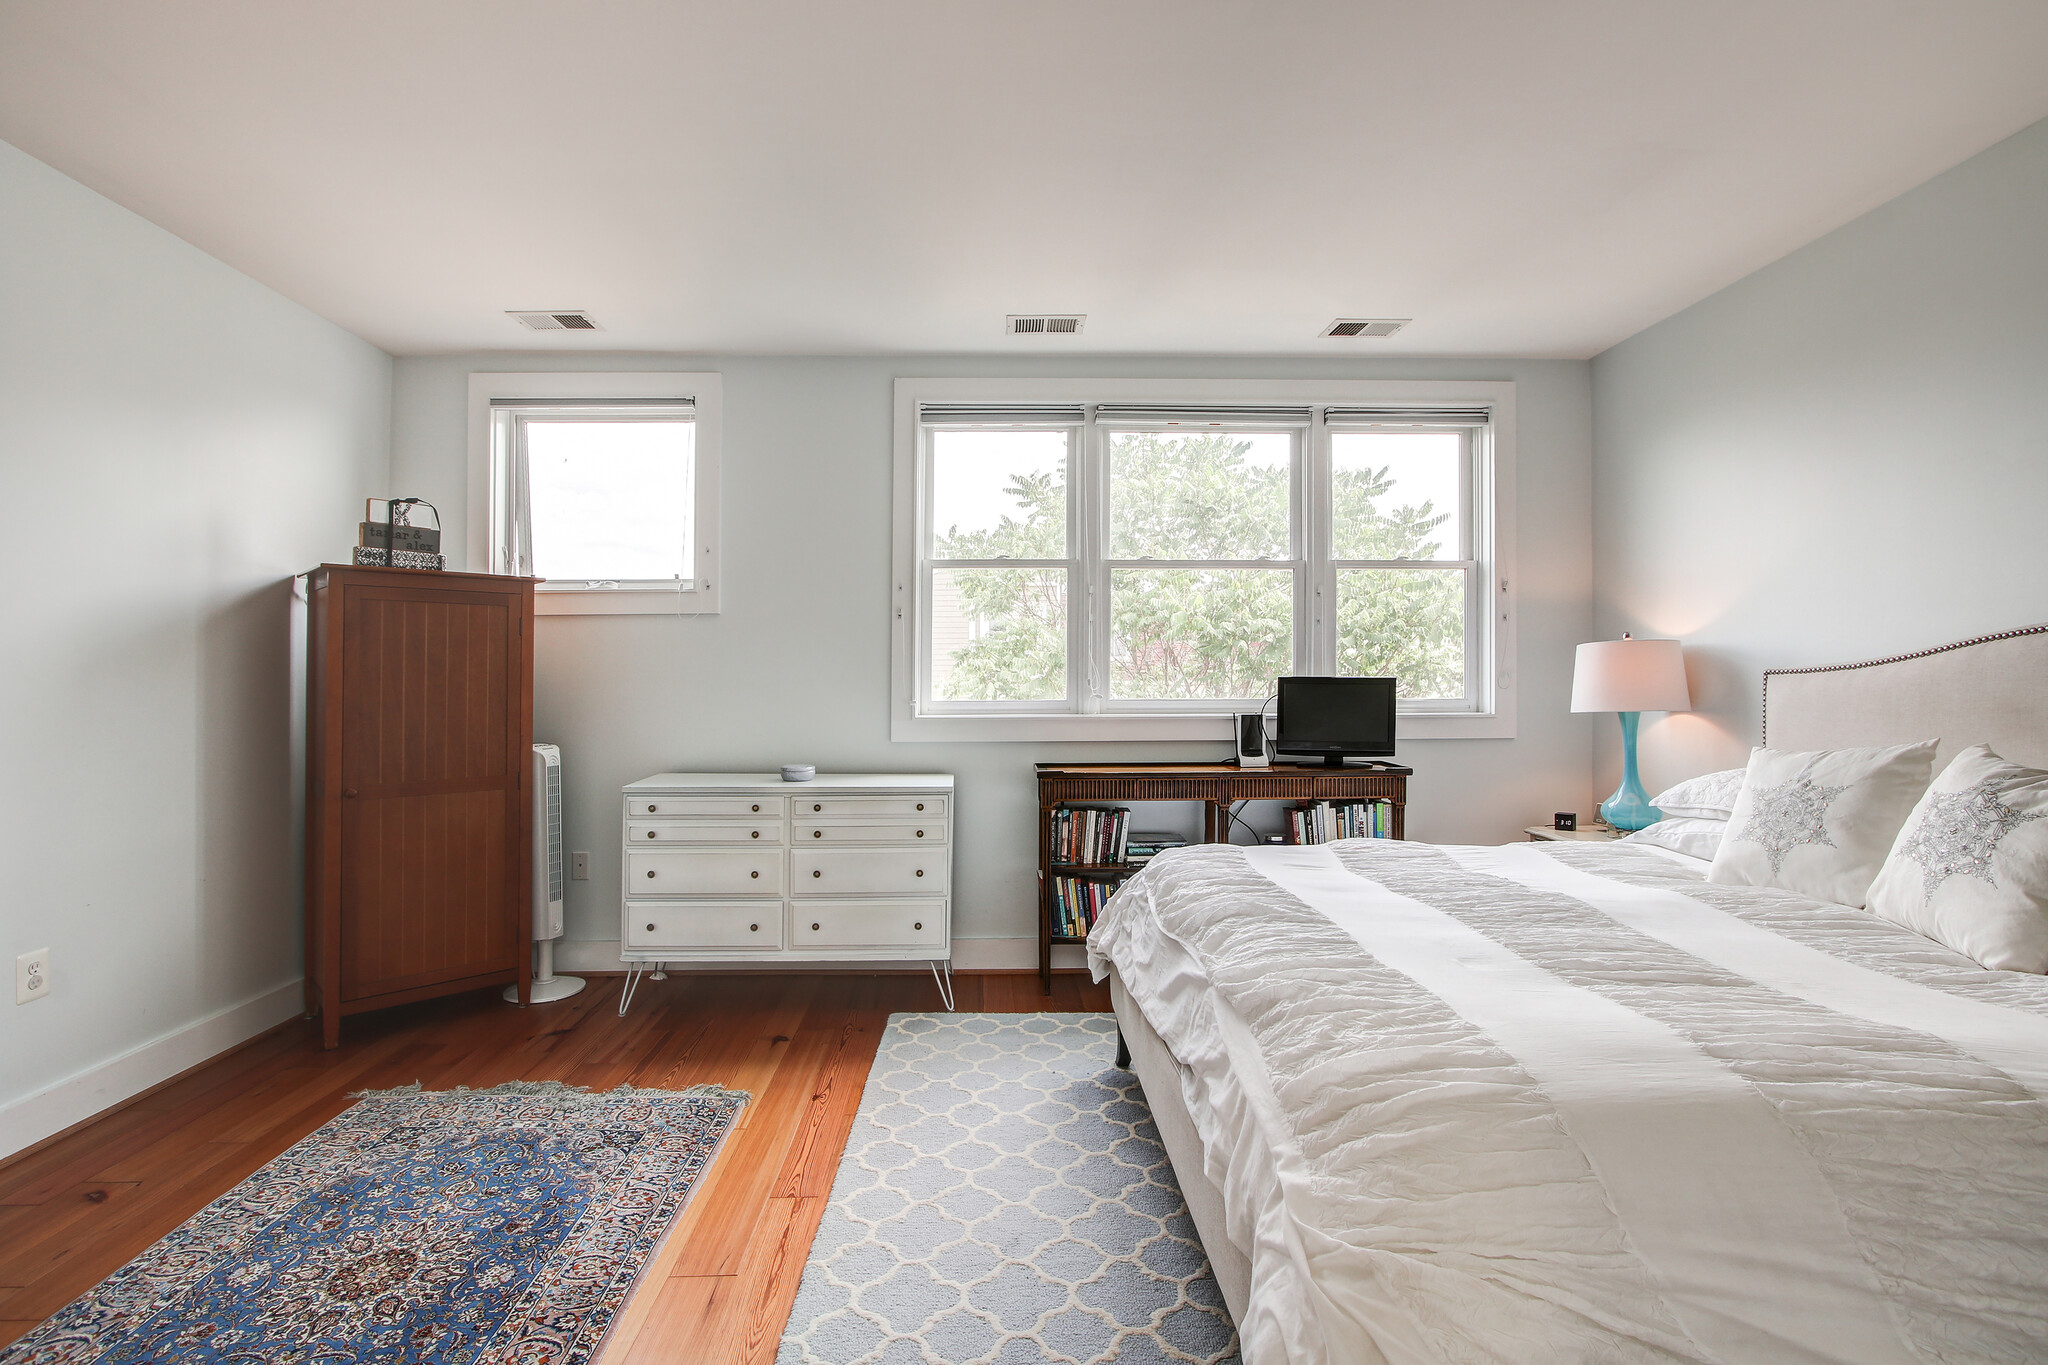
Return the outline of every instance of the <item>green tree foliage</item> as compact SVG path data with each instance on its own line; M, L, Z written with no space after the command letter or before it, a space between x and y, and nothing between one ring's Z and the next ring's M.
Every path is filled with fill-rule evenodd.
M1264 696L1275 677L1293 670L1293 577L1285 570L1164 568L1115 569L1111 584L1111 696L1129 699L1220 699ZM1254 441L1229 434L1117 433L1111 440L1110 558L1284 560L1290 557L1288 465L1254 457ZM1339 575L1338 672L1398 675L1404 696L1462 696L1464 575L1458 570L1352 570ZM974 639L953 654L943 694L952 699L1044 699L1065 696L1067 602L1062 570L990 568L947 571L976 627ZM1433 559L1444 552L1437 532L1450 517L1426 503L1385 507L1392 480L1386 467L1333 472L1336 551L1342 559ZM1006 490L1017 509L989 530L940 534L934 552L940 559L1065 558L1066 478L1059 470L1015 477Z

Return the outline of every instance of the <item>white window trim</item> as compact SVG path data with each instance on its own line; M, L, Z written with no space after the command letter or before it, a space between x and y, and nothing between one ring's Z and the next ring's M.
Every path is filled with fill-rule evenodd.
M1474 576L1491 623L1485 710L1453 712L1403 711L1397 726L1400 740L1516 737L1515 603L1516 570L1515 385L1500 381L969 379L904 378L895 381L892 619L891 738L899 742L1130 740L1227 742L1233 735L1232 713L1222 707L1210 714L1036 712L1029 714L919 714L918 597L922 489L918 459L918 414L921 403L1086 404L1113 402L1201 405L1252 403L1321 406L1487 407L1491 410L1489 483L1472 512L1490 522L1492 554L1486 572ZM1485 523L1475 519L1473 549L1483 562ZM1315 534L1312 521L1303 523L1303 536Z
M712 614L720 611L720 459L722 424L722 376L714 372L476 372L469 375L466 565L471 572L497 572L492 560L504 511L494 464L492 399L694 399L693 476L695 575L690 588L549 588L536 593L536 614Z

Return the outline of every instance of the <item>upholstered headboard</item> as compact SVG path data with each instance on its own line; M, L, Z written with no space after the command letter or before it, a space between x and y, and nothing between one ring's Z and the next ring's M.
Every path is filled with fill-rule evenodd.
M1766 671L1764 678L1764 744L1777 749L1808 750L1900 744L1933 738L1941 740L1937 765L1945 764L1956 751L1976 742L1987 742L2000 756L2035 767L2048 767L2048 623L1941 646L1906 655L1825 667Z

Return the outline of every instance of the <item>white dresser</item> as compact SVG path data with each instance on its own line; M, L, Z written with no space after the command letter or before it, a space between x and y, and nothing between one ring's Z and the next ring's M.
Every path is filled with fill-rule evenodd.
M652 962L796 965L816 961L928 962L949 998L950 929L953 780L949 774L822 774L810 782L790 783L771 773L661 773L623 787L622 958L634 968L620 1006L623 1014L641 969Z

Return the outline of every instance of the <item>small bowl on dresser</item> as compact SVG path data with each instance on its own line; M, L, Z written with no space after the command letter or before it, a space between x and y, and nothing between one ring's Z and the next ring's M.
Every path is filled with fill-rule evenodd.
M786 782L805 782L813 780L816 775L815 765L803 764L782 765L780 771L782 779Z

